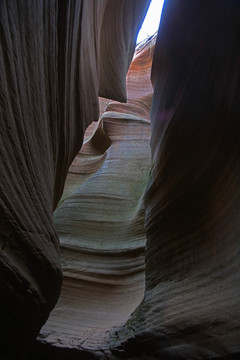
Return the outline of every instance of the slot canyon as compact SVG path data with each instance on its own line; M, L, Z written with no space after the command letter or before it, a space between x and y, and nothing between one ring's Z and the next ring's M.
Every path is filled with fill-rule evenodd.
M137 37L151 0L0 0L0 275L0 359L41 360L189 360L193 359L236 360L240 358L240 52L240 2L236 0L165 0L158 33L136 45Z

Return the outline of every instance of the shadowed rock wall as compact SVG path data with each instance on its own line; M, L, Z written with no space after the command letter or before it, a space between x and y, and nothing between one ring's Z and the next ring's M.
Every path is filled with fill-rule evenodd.
M18 358L27 350L54 306L60 293L61 275L59 244L53 223L52 212L60 198L69 166L81 147L85 129L93 121L98 119L99 112L98 97L99 93L114 99L122 100L126 99L125 78L127 70L134 52L136 36L149 2L144 0L123 1L93 0L60 1L52 0L45 1L1 0L0 5L0 148L1 159L0 168L1 175L0 184L0 316L1 320L0 329L1 352L7 358L11 358L15 352Z
M150 124L149 117L153 90L151 85L150 76L155 37L137 50L127 76L127 84L128 102L124 104L100 99L101 108L105 106L97 126L91 125L87 130L83 147L70 168L62 200L54 215L55 224L60 240L63 274L64 279L60 299L40 333L33 353L48 358L73 359L77 356L95 357L99 359L113 356L110 351L108 341L111 328L124 323L143 298L145 285L145 267L144 250L146 241L144 227L145 213L143 203L143 197L148 180L151 167L150 150Z
M239 217L240 97L239 93L240 35L240 6L237 0L186 1L166 0L156 46L152 71L154 94L152 106L152 132L151 145L153 165L145 199L147 240L146 249L146 287L143 300L123 326L119 322L125 321L143 295L143 230L137 239L143 218L142 201L129 203L127 197L119 196L120 186L127 188L127 179L134 179L127 166L117 171L122 163L117 155L123 151L123 160L130 160L138 174L142 168L135 160L141 156L126 138L142 143L146 140L145 105L135 117L139 102L137 95L125 105L107 103L96 129L89 129L89 137L72 168L88 168L80 177L72 176L62 202L56 212L55 220L62 242L63 265L65 274L62 296L39 336L33 359L71 359L120 359L237 359L240 353L239 274ZM121 101L127 97L122 82L133 51L133 40L138 27L132 17L136 5L143 5L141 1L106 1L40 1L36 2L0 1L0 39L1 169L0 198L1 232L1 344L5 351L25 350L33 339L57 300L61 281L58 241L52 221L52 210L59 201L68 168L81 146L84 131L91 121L98 119L97 95L100 87L100 95ZM150 105L149 93L144 94L143 87L135 88L138 76L133 76L128 86ZM116 184L115 197L109 195L110 177ZM143 136L136 132L136 123L143 129ZM123 241L113 244L113 234ZM97 248L95 238L100 238L101 248ZM80 202L83 208L75 211Z
M181 1L167 0L165 4L157 40L152 69L154 92L151 114L152 137L151 144L153 168L145 199L147 243L146 248L146 289L144 300L129 322L116 333L112 333L110 344L126 350L129 357L147 359L237 359L240 355L240 313L239 309L240 281L239 245L240 229L240 186L240 169L239 165L240 151L240 76L240 4L236 1Z

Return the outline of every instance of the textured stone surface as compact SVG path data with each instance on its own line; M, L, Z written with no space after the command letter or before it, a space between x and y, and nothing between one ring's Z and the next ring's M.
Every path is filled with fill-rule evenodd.
M106 107L99 120L97 130L92 124L86 133L84 146L72 164L66 183L63 199L53 216L60 241L63 273L64 277L62 291L59 301L40 333L35 351L44 356L51 354L59 359L72 358L78 349L80 356L89 356L105 357L110 351L108 340L110 328L124 323L143 298L145 281L144 272L145 268L144 255L145 242L143 197L148 180L151 166L150 151L150 123L149 119L151 102L153 92L150 80L150 73L155 39L151 39L141 48L136 53L127 76L128 101L126 104L111 102L101 99L102 108Z
M125 321L143 296L144 267L143 256L144 239L143 226L143 176L138 186L130 168L126 165L129 160L136 174L140 174L145 157L141 151L149 135L149 122L146 114L151 102L151 86L138 86L138 67L143 78L149 76L139 67L145 62L136 60L128 79L128 103L124 105L103 100L100 120L89 128L82 151L72 165L64 195L55 215L55 221L61 238L64 274L63 291L58 303L40 334L31 359L126 359L130 360L179 359L238 359L240 355L239 273L239 185L240 127L239 122L240 6L237 0L186 1L166 0L157 42L152 72L154 91L152 110L152 131L151 146L153 161L145 202L147 239L146 254L146 287L143 299L130 318ZM1 325L1 350L17 352L20 357L46 319L58 296L61 280L58 243L52 220L52 210L59 201L68 167L81 145L85 128L98 117L98 94L120 100L127 98L122 82L132 54L135 22L132 18L133 10L140 16L141 1L39 1L33 2L2 0L0 4L0 59L1 163L0 196L1 264L0 273ZM132 143L140 145L137 152Z
M125 327L112 334L110 343L113 347L118 343L119 349L143 359L237 359L240 355L240 313L239 309L240 281L239 255L240 217L239 165L240 151L240 95L239 91L240 43L240 7L237 1L176 1L170 0L165 3L153 61L152 74L154 93L151 116L153 169L146 196L146 226L147 234L146 257L146 290L144 300Z
M0 247L0 331L1 351L10 359L16 351L18 358L26 351L53 308L59 296L61 284L61 275L59 245L52 218L52 212L61 196L65 179L69 166L81 147L85 129L94 120L98 120L99 109L98 102L99 91L113 99L123 100L125 96L125 76L134 51L136 35L149 2L144 0L122 1L95 0L59 1L50 0L46 1L0 0L0 135L1 172L0 187Z

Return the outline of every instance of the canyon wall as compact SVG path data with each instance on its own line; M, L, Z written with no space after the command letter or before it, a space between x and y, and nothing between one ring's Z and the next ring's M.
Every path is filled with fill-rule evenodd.
M126 104L111 101L101 98L100 102L102 110L98 123L90 125L85 135L83 146L70 168L62 200L54 214L55 227L59 236L63 273L63 284L60 298L55 308L38 336L32 357L67 359L73 359L79 356L86 359L94 357L101 359L113 355L109 346L109 333L112 328L124 324L143 298L145 286L145 262L144 253L146 240L144 226L145 213L143 200L145 189L149 179L151 168L150 143L150 109L153 91L150 79L152 59L156 38L151 38L143 45L138 47L127 75L127 88L128 100Z
M151 75L154 92L153 97L149 76L154 45L151 41L138 48L125 85L125 76L133 54L136 35L149 2L140 0L62 1L2 1L0 5L0 106L1 132L0 227L1 232L0 273L1 322L0 327L1 355L3 359L19 358L27 352L39 332L37 340L28 356L32 360L111 359L145 360L164 359L236 359L240 357L239 266L240 212L239 208L240 108L239 78L240 54L240 6L237 0L191 1L165 0L161 23L156 42ZM62 280L61 259L63 271L62 291L58 302ZM103 96L100 100L100 118L98 96ZM151 126L149 119L151 101Z
M97 121L99 116L98 95L122 101L126 100L125 77L134 52L136 37L149 3L147 0L119 1L102 0L50 1L1 0L0 5L0 118L1 122L0 135L1 172L0 187L0 305L0 330L1 358L20 358L29 348L59 297L62 278L58 237L54 226L52 214L61 197L66 176L70 165L81 147L85 130L92 121Z
M237 359L240 355L240 313L239 309L240 281L239 245L240 229L240 181L240 94L239 90L240 50L240 7L237 1L181 1L167 0L165 4L156 44L152 69L152 79L154 91L151 113L152 136L151 143L153 166L145 198L146 214L146 290L143 302L126 325L112 333L110 344L129 354L129 358L157 359Z

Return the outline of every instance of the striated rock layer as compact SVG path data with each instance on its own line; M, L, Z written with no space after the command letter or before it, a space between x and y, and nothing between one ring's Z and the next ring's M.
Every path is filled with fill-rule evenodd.
M148 180L151 167L150 150L150 125L149 116L153 90L150 81L150 74L155 37L137 51L127 76L128 103L123 104L100 99L100 103L104 109L96 127L92 125L87 130L83 147L70 168L62 201L53 216L60 241L63 273L63 285L60 299L40 333L33 353L44 358L72 359L78 356L82 358L105 358L110 355L109 340L109 331L113 327L124 323L143 298L145 285L145 263L144 254L145 242L143 197Z
M147 234L146 257L146 290L143 302L128 323L116 333L112 332L110 344L121 351L125 350L130 358L155 359L238 359L240 355L240 267L239 259L240 217L240 169L239 165L240 151L240 76L240 7L237 1L181 1L167 0L164 8L153 61L152 74L154 93L151 116L152 133L151 146L153 161L153 169L146 196L146 228Z
M239 217L240 97L239 93L240 39L240 5L236 0L186 1L166 0L156 46L152 71L154 92L151 116L152 135L151 139L152 167L146 151L149 135L148 113L151 101L151 85L145 83L149 70L148 63L152 53L152 46L136 58L128 77L128 101L125 105L103 99L100 120L98 116L98 95L121 101L127 99L123 81L133 53L135 36L148 2L139 0L38 1L2 0L0 4L0 103L1 133L0 226L1 233L0 272L1 358L10 359L15 352L18 359L28 348L56 302L61 287L60 251L51 213L61 197L66 174L73 158L78 154L70 170L64 195L55 214L55 222L60 236L63 271L63 287L59 302L39 335L37 343L29 359L145 359L236 359L240 357L239 268ZM144 293L144 217L143 194L150 166L151 174L145 199L147 233L145 287ZM99 121L88 129L82 151L78 155L85 129L94 119Z
M93 120L98 120L99 111L98 95L120 100L126 99L125 76L134 52L136 36L149 2L148 0L115 1L107 0L46 1L0 0L0 152L1 156L0 169L1 174L0 185L0 316L1 320L0 327L1 358L12 358L16 352L18 358L27 351L58 299L61 285L61 273L59 243L53 223L52 212L61 196L68 168L82 145L84 131Z

